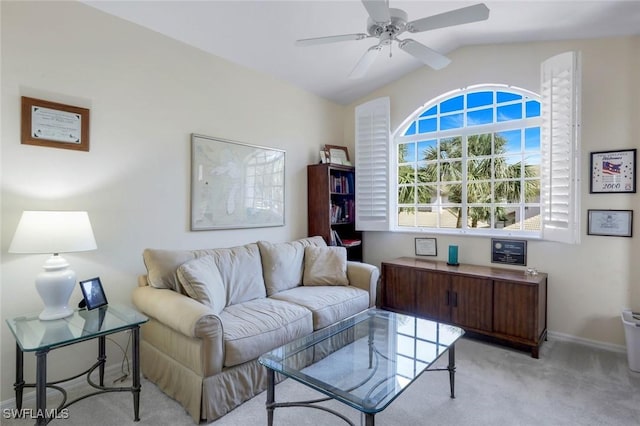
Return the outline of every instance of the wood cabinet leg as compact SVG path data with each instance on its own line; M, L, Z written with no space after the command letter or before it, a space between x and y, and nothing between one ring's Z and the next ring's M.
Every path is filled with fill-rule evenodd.
M539 359L539 346L533 346L531 349L531 354L532 358Z

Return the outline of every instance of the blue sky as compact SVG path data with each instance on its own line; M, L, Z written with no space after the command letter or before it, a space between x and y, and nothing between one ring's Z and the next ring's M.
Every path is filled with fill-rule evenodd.
M452 97L432 106L425 111L409 126L404 135L406 136L431 133L440 130L449 130L463 127L466 115L467 127L489 124L540 116L540 102L533 100L523 99L522 95L514 93L499 91L478 91ZM497 134L507 140L506 153L521 153L523 148L525 152L529 151L540 151L540 129L536 127L524 129L524 133L519 129L501 132ZM435 148L437 143L435 139L420 142L407 144L406 161L413 162L424 157L424 152L430 147ZM537 155L525 155L528 164L539 164L541 158ZM509 162L520 161L520 157L510 157ZM524 135L524 147L521 146ZM465 112L465 103L468 110Z

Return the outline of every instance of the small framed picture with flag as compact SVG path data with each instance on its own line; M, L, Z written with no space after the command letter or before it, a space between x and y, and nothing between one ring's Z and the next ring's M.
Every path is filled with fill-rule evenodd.
M607 151L591 152L591 170L590 193L636 193L636 149L626 149L628 150Z

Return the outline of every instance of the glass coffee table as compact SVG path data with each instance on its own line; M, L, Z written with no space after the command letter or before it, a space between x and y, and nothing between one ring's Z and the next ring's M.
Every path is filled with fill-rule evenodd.
M275 349L261 356L258 361L268 370L267 409L268 425L272 426L274 409L282 407L310 407L326 411L341 418L350 425L354 425L346 416L317 403L334 399L350 406L363 413L366 426L375 426L375 414L383 410L411 384L422 372L437 371L449 371L450 395L454 399L455 365L455 343L465 332L454 326L414 317L376 309L371 309ZM326 395L329 398L292 402L275 402L275 373L295 380ZM446 368L430 368L444 353L448 353L448 364Z

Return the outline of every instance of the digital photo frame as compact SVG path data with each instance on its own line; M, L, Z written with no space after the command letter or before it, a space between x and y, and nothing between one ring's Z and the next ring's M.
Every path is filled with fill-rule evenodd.
M87 310L92 310L104 306L108 305L107 299L102 286L100 277L93 278L79 282L84 298L86 305Z

